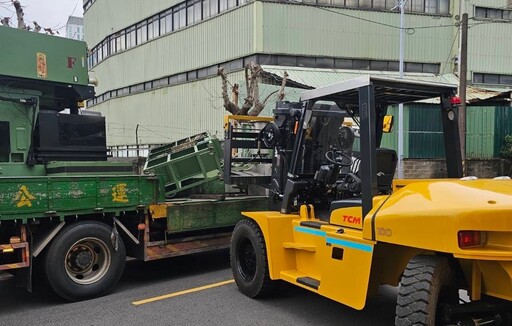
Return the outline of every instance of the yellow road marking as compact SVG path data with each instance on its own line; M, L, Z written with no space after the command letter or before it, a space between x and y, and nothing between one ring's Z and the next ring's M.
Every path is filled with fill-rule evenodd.
M133 305L140 305L149 303L174 297L182 295L191 293L205 290L229 284L234 283L233 279L229 280L216 283L198 287L190 289L172 293L164 295L154 297L142 300L132 302Z

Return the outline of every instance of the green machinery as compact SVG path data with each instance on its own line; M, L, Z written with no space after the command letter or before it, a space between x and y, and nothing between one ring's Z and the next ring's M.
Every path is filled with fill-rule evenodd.
M235 187L228 188L222 181L221 148L218 140L206 134L199 134L153 150L148 158L144 175L135 175L131 164L109 162L106 143L105 118L80 108L79 104L95 95L88 76L86 62L86 45L82 42L0 26L0 38L9 44L0 55L0 270L14 274L30 291L32 286L32 265L40 264L49 284L57 294L68 300L81 300L105 294L113 288L123 273L126 255L146 261L228 247L232 229L241 216L240 210L267 209L266 196L251 196Z

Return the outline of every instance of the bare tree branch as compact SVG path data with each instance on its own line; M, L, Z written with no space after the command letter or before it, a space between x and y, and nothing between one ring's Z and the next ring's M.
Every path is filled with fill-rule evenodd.
M244 115L248 114L249 110L254 106L254 102L257 98L257 91L258 79L261 72L261 67L253 62L251 62L250 67L251 74L249 84L247 91L247 96L243 105L240 111L240 114Z
M265 101L261 102L259 100L255 101L254 107L248 114L248 115L253 116L257 116L262 112L271 96L277 93L279 91L277 90L276 90L272 92L263 100Z
M39 33L41 29L41 26L35 21L33 22L34 26L34 32Z
M258 116L263 110L272 97L277 93L277 100L282 101L285 96L285 88L287 83L288 75L286 71L283 73L283 77L280 89L274 91L267 95L263 101L260 101L259 96L259 84L261 81L261 76L262 70L261 66L253 62L245 66L245 81L247 90L247 94L244 99L244 103L240 109L238 104L239 94L239 84L234 84L232 88L231 101L228 96L227 91L228 84L227 75L224 71L223 67L219 68L218 74L222 79L222 96L224 103L224 108L233 115L243 115Z
M277 98L277 101L281 101L284 99L285 95L285 88L287 81L287 79L289 76L285 70L283 76L283 77L280 90L279 91Z
M47 34L53 35L56 33L50 28L44 28L44 30L46 33ZM57 34L60 34L58 33L60 32L56 31Z
M247 93L249 90L249 74L248 76L250 66L249 65L248 63L245 67L244 71L245 73L245 77L246 87Z
M236 82L232 87L232 98L231 102L237 106L238 108L239 96L239 86Z
M15 8L18 22L18 29L26 29L26 25L24 21L24 14L23 9L19 1L17 0L12 0L12 2Z
M234 115L238 115L240 112L240 108L229 100L228 94L227 91L227 76L225 72L223 67L218 68L218 75L221 77L222 81L222 96L224 103L224 108L229 112Z
M287 81L288 75L286 71L285 71L283 75L283 78L280 89L272 92L265 98L263 102L259 102L259 96L257 96L255 102L254 107L248 114L248 115L253 116L258 116L264 109L272 95L278 93L277 98L278 101L282 101L284 98L285 94L284 92ZM256 90L257 93L260 90Z

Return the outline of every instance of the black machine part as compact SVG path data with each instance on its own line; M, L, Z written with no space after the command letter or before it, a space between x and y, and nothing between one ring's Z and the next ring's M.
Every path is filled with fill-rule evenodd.
M105 118L100 116L71 114L61 114L54 111L40 110L34 134L33 151L37 163L43 164L49 161L107 161L107 156L106 139Z

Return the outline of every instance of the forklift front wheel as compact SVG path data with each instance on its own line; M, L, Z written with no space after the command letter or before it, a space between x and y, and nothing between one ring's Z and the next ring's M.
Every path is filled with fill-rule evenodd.
M424 325L429 326L442 325L442 315L439 308L441 304L455 304L459 301L458 291L455 285L454 273L447 258L438 256L426 255L419 255L411 259L408 264L401 279L399 289L397 300L395 326Z
M237 223L232 235L230 254L232 271L236 283L241 292L252 298L267 296L276 289L277 282L271 280L269 275L268 262L265 241L261 230L257 224L253 221L248 219L244 219Z

